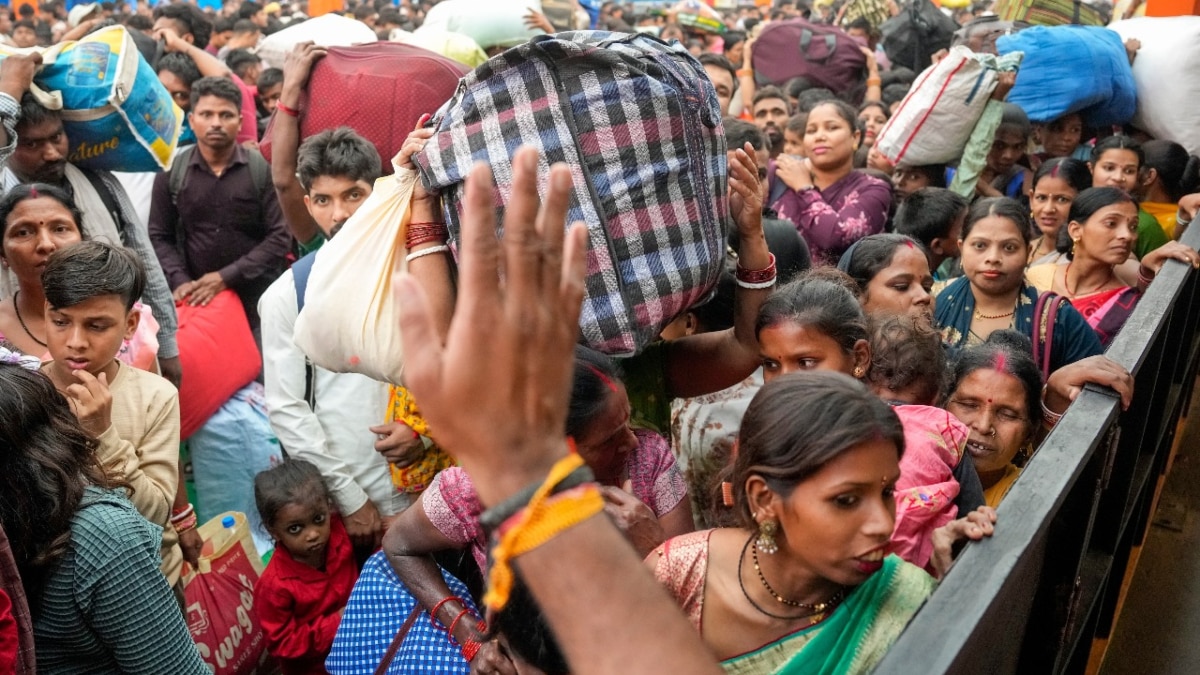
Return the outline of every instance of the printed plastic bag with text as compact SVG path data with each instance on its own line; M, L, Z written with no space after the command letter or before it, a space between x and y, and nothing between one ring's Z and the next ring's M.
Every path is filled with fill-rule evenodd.
M304 305L295 322L294 342L315 364L330 371L359 373L379 381L402 385L403 357L393 279L406 269L404 240L416 177L415 171L395 166L395 174L377 179L372 195L346 222L338 234L318 250L307 285Z
M130 172L161 171L169 165L183 128L183 114L159 80L154 70L141 55L132 38L123 26L112 26L95 32L76 42L67 42L42 50L43 64L35 75L32 94L45 108L61 110L65 130L70 143L67 160L82 168ZM32 51L3 46L0 55Z
M253 587L265 567L255 551L245 515L226 511L204 524L199 530L204 542L198 568L194 569L185 564L183 580L187 625L203 661L218 675L255 675L275 672L277 668L267 655L265 636L253 610ZM227 517L233 519L234 527L226 527L221 523Z

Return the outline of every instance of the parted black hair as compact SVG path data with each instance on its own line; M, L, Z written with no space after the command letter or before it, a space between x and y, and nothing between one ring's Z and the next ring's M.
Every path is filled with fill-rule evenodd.
M809 273L779 288L760 306L755 328L755 337L759 337L764 329L787 322L812 327L836 341L846 353L851 353L858 341L867 339L866 319L860 304L851 289L855 287L854 282L836 270L823 270ZM829 278L836 275L841 281Z
M905 450L904 434L900 421L890 406L872 393L860 382L840 373L824 371L793 373L781 376L764 385L752 400L743 418L738 437L737 455L730 473L737 518L746 529L757 529L746 492L747 479L756 475L763 479L772 492L786 499L798 485L845 452L870 441L880 439L894 443L899 457Z
M381 174L381 161L379 153L374 145L350 128L344 126L336 129L326 130L308 138L300 146L297 156L297 172L299 181L306 192L310 191L313 181L320 176L334 176L345 177L355 181L362 180L372 184Z
M86 241L57 250L50 255L42 275L43 290L48 304L53 308L60 309L72 307L96 297L115 295L120 297L127 311L131 311L144 292L146 277L141 260L129 249L99 241Z
M928 187L916 190L901 203L893 220L894 231L899 234L908 235L929 249L934 239L948 237L954 224L968 209L968 201L960 195L946 188Z
M308 504L322 497L329 499L328 490L318 469L310 462L300 459L289 459L278 465L257 474L254 479L254 494L256 506L263 524L268 528L272 528L280 510L289 504L298 502Z
M181 3L159 5L154 11L154 19L165 18L178 22L183 25L185 33L190 33L193 37L193 44L200 49L207 47L211 36L213 25L206 17L203 12L193 5Z

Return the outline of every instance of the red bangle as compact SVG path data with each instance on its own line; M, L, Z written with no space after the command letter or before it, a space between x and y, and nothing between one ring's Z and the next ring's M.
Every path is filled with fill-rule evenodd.
M777 272L775 255L769 254L770 263L766 268L758 270L749 270L745 268L739 263L736 269L736 280L744 283L755 284L764 283L772 281L776 278Z
M294 118L299 118L300 114L298 110L291 108L285 105L280 102L276 104L277 109L284 114L290 116Z
M468 608L463 608L451 623L447 631L448 636L452 639L454 639L454 629L456 625L463 616L471 613L471 610Z
M181 533L189 531L197 527L198 519L194 513L177 522L173 522L172 524L177 533Z
M407 229L405 245L407 249L411 249L420 244L432 242L445 243L449 238L448 230L445 224L440 222L424 222L422 223L410 223Z
M482 646L482 642L478 641L473 638L469 638L461 647L461 652L466 661L469 663L473 660ZM476 631L481 635L486 634L487 628L486 623L481 620L476 627Z
M438 623L437 614L441 607L446 603L452 601L457 601L465 607L466 603L461 598L452 595L443 599L436 604L430 612L430 616L431 624L436 628Z

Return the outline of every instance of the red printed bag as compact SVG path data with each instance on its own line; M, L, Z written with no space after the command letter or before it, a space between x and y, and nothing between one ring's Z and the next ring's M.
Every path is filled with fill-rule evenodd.
M254 545L245 516L235 512L227 512L217 516L202 526L199 531L204 541L198 568L193 569L185 564L184 590L187 625L203 661L218 675L254 675L278 672L278 668L267 655L265 634L253 610L254 586L264 567ZM224 527L221 522L227 518L233 518L233 527Z

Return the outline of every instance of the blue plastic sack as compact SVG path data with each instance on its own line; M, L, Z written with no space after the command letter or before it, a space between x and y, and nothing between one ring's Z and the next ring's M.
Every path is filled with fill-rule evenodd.
M1107 28L1087 26L1037 26L1000 37L996 43L1000 55L1022 50L1025 55L1014 87L1006 99L1020 106L1034 123L1048 123L1070 113L1080 113L1086 126L1095 128L1127 123L1134 116L1137 106L1136 89L1131 68L1121 37Z
M165 170L169 165L182 129L183 115L144 58L123 26L110 26L76 41L57 45L43 52L44 64L34 77L35 95L44 106L56 109L61 105L63 124L70 143L68 160L82 168L133 172Z
M259 515L254 498L254 476L283 462L281 448L269 425L262 385L251 383L237 392L198 430L188 440L197 498L196 509L202 522L228 510L246 514L255 543L261 555L273 547Z

